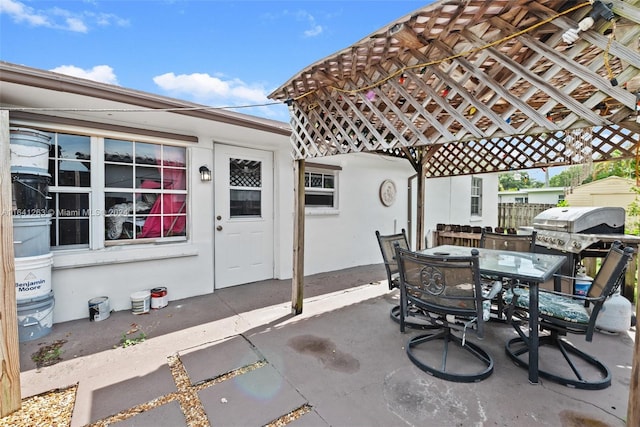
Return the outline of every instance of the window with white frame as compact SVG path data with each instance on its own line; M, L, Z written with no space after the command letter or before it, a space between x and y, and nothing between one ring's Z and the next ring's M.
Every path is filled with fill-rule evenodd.
M186 148L167 144L143 142L134 140L106 138L51 132L52 144L50 152L49 172L53 178L50 188L52 220L51 229L51 245L53 249L92 248L134 241L143 242L171 239L185 240L187 220ZM95 221L104 221L104 236L91 231L102 230ZM103 206L105 211L100 211L94 206Z
M471 212L470 212L472 216L478 216L482 215L482 178L472 177L471 186Z
M107 240L135 240L149 238L161 238L186 235L186 148L125 140L104 139L104 178L105 234Z
M51 176L51 184L49 188L51 220L50 246L54 247L77 248L88 247L90 242L90 222L92 217L91 194L92 187L91 164L91 137L84 135L77 135L61 133L48 133L51 138L49 162L49 172Z
M337 202L338 198L337 191L338 173L341 167L312 164L310 167L308 163L305 169L305 206L308 208L316 208L333 209L337 208Z

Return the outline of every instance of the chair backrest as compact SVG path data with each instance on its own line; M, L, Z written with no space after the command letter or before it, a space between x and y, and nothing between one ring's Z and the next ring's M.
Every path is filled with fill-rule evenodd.
M534 252L536 236L537 234L535 230L530 234L525 235L496 233L490 232L483 230L479 244L480 248L495 249L523 252Z
M405 229L402 229L400 233L388 235L381 235L378 230L375 231L376 235L382 255L388 278L389 285L391 286L392 282L392 275L398 273L398 265L396 259L395 246L396 242L402 249L409 249L409 244Z
M607 298L613 294L623 280L626 269L633 255L634 251L632 247L622 247L621 242L615 241L602 262L601 266L593 280L592 284L587 295L592 305L589 325L586 332L586 340L591 342L591 337L594 329L597 316Z
M397 247L396 251L398 263L402 296L407 302L428 312L443 315L453 315L471 319L475 318L477 322L477 336L483 336L483 304L482 289L480 279L478 250L470 247L469 256L458 256L454 257L446 255L440 256L422 254Z

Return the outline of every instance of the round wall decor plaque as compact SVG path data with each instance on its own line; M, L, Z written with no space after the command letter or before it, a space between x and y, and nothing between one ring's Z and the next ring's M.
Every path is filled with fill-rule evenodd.
M394 202L396 198L396 187L393 181L389 180L384 180L380 186L380 193L379 193L381 201L384 206L391 206Z

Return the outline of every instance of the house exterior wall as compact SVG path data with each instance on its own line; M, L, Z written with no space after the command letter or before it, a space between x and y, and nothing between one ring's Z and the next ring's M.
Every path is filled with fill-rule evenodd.
M471 187L472 175L467 175L452 177L427 179L425 187L425 233L431 246L430 238L438 223L478 226L488 226L495 227L498 223L498 174L489 173L474 176L482 179L482 216L471 216Z
M573 188L572 190L566 197L569 206L601 206L622 207L626 209L636 198L636 194L631 189L636 183L632 180L614 176L599 180Z
M379 230L383 234L390 234L400 232L402 228L407 228L408 206L407 179L414 173L407 160L387 158L360 153L328 157L311 161L319 163L336 165L342 168L339 172L339 198L337 211L306 209L305 222L305 274L310 274L361 265L377 264L382 261L379 248L376 241L375 231ZM379 193L381 183L387 179L393 181L397 190L395 202L389 208L381 203Z
M233 138L234 131L227 125L216 124L209 132L202 132L197 136L198 144L173 143L187 147L188 228L186 240L159 244L147 243L111 246L103 246L81 249L68 249L60 248L53 251L52 286L56 302L54 308L54 323L88 317L88 300L101 296L107 296L112 309L117 311L131 309L130 295L135 292L161 286L167 286L169 301L210 293L214 291L215 283L214 259L215 239L213 218L215 182L201 182L198 170L200 165L213 165L214 141L268 150L274 153L274 201L277 229L274 235L274 247L278 248L275 258L274 278L291 277L291 259L292 237L291 221L283 218L291 218L293 208L292 191L293 182L289 140L285 135L272 134L251 129L236 129L237 136ZM96 134L96 130L50 123L19 120L10 125L78 134ZM104 206L95 210L95 221L103 223L100 211L104 212ZM127 135L117 135L101 132L105 136L127 138ZM150 142L170 142L149 138ZM99 161L95 169L100 170L102 166ZM136 134L135 140L146 139Z
M548 189L535 189L535 191L529 191L529 203L536 204L557 204L560 198L564 196L564 188L554 189L550 188Z
M562 187L545 187L543 188L536 188L524 189L516 191L502 191L498 193L499 203L522 203L522 199L527 199L527 203L534 204L557 204L562 197L564 197L565 189Z
M198 170L203 164L213 169L217 143L273 152L274 259L273 278L288 279L292 277L294 198L294 170L287 124L237 114L215 113L183 114L168 112L141 115L125 111L151 102L169 107L193 107L180 101L8 64L0 64L0 68L11 71L13 81L1 83L0 106L28 107L35 110L52 105L71 108L79 106L96 109L115 109L112 113L75 111L16 114L10 111L8 125L91 137L91 176L97 179L89 191L93 194L90 247L70 248L62 246L53 250L52 285L55 298L54 323L89 317L88 300L107 295L112 310L131 310L131 293L162 286L167 287L169 301L211 293L216 290L214 257L216 248L215 213L215 193L219 186L216 182L201 182ZM375 229L387 234L408 228L408 216L415 208L415 186L411 207L409 202L408 179L415 174L408 161L362 153L316 159L312 162L338 166L338 204L336 210L308 210L305 216L305 275L382 262L375 239ZM153 241L105 242L104 158L98 148L106 137L186 148L187 227L185 238L158 242ZM427 180L426 231L439 222L495 225L497 217L497 174L483 175L483 217L469 218L471 176ZM383 180L392 180L397 190L394 203L386 207L380 201L380 187ZM56 89L64 79L64 90Z

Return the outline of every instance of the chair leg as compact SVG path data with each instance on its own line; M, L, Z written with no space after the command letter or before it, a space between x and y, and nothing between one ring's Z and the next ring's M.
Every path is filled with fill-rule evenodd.
M412 329L424 330L439 329L440 326L428 324L429 323L418 323L407 320L407 318L405 315L404 324L405 326ZM400 305L396 305L391 308L390 313L390 318L397 323L401 323L400 316Z
M467 340L463 346L461 339L451 333L450 328L443 328L427 333L416 336L408 340L406 347L406 352L410 360L421 370L436 377L446 380L458 382L475 382L480 381L490 376L493 371L494 362L492 358L485 350L473 343ZM481 368L475 372L457 372L450 370L447 365L449 361L450 352L456 352L456 356L464 355L466 351L481 364ZM428 345L433 341L442 340L442 353L441 358L437 363L434 359L433 363L417 352L417 347L421 345ZM465 350L462 353L455 350Z
M574 377L564 376L557 373L553 373L539 369L539 376L564 385L580 389L593 390L598 390L606 388L611 385L611 372L604 364L592 356L580 350L559 336L554 330L551 335L539 337L539 346L547 345L559 350L572 373ZM520 337L516 337L508 341L505 347L505 352L512 360L517 365L528 369L528 357L529 347L524 338ZM576 358L587 364L594 369L600 374L599 378L591 379L587 379L579 369L575 362Z

